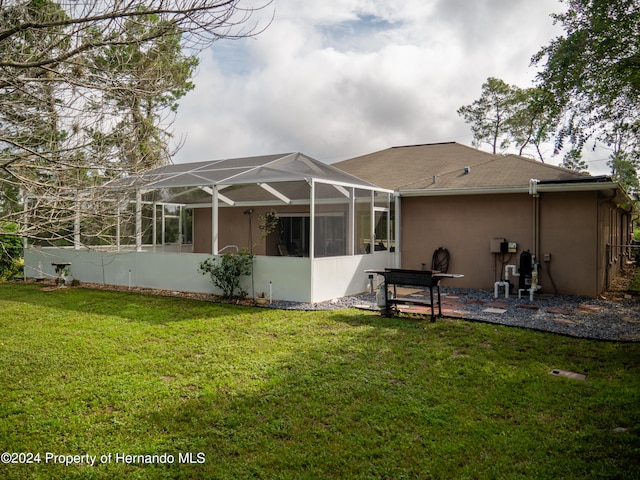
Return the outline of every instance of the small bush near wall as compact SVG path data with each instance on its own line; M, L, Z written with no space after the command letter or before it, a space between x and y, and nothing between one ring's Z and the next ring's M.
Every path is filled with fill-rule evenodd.
M628 286L628 290L632 292L640 292L640 269L636 269L636 271Z
M254 254L244 253L234 254L228 253L222 255L211 257L204 261L200 265L200 272L204 275L210 275L213 284L217 287L222 290L224 298L244 298L248 293L241 286L240 281L242 276L248 276L252 274L252 266Z

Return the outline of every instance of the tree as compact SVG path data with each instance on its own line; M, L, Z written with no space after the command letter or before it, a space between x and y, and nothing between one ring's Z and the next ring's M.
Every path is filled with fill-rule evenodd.
M582 151L579 149L572 149L565 153L561 166L568 169L575 171L587 173L588 169L587 163L583 160L582 155Z
M130 0L67 2L48 0L0 0L0 203L2 219L21 225L18 234L36 238L40 236L70 241L78 218L91 218L100 225L98 233L108 234L118 215L128 211L122 198L107 199L94 188L108 179L129 175L167 161L171 152L169 126L178 101L193 86L190 79L197 62L195 53L218 39L243 37L256 34L256 25L249 23L253 9L241 7L241 0ZM31 228L26 229L25 216L30 217Z
M112 45L102 49L91 56L88 69L98 75L102 72L116 72L116 83L112 80L111 88L104 91L101 98L103 105L108 105L113 117L119 119L112 133L111 145L127 173L143 171L167 162L170 155L167 149L171 135L162 126L163 122L162 113L176 113L178 106L178 100L194 87L190 79L198 63L195 55L186 56L182 53L179 31L153 39L143 46L134 42L123 45ZM125 28L127 38L133 39L142 35L151 28L158 28L160 20L156 15L148 19L151 26L144 25L136 20L127 19Z
M608 163L613 178L629 191L636 191L640 190L640 184L637 173L640 163L636 140L638 136L637 130L626 123L613 126L611 131L605 132L604 137L605 141L612 150Z
M507 136L507 121L512 114L514 93L513 88L500 79L490 77L482 86L481 96L470 105L460 107L457 111L471 127L474 137L474 142L478 145L482 143L488 143L492 149L492 153L497 154L498 150L506 148L510 142Z
M588 137L612 146L612 133L623 128L634 135L629 135L626 152L636 159L640 142L638 118L640 111L640 4L635 0L564 0L567 6L567 12L553 16L555 22L561 23L565 32L540 50L532 59L532 64L544 66L538 76L539 87L549 92L562 115L563 121L557 135L556 145L558 150L563 148L567 139L576 148L581 148Z
M511 116L506 122L506 131L518 149L518 155L522 156L527 148L533 147L540 161L544 163L544 155L542 151L542 145L550 139L555 128L556 114L554 110L550 105L547 92L538 88L523 89L513 86L513 112Z
M524 89L515 86L509 85L502 80L490 77L482 86L482 92L480 98L469 105L461 107L458 112L471 127L474 137L474 144L488 143L495 154L514 146L522 156L528 147L533 146L541 161L545 161L540 146L549 139L554 119L553 110L549 108L545 91L536 88Z

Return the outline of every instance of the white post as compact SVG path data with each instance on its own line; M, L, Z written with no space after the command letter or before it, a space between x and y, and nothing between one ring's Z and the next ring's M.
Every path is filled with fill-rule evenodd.
M392 212L391 205L391 200L392 202L391 194L387 194L387 203L386 201L387 208L386 231L387 247L387 251L389 251L391 247L391 210Z
M21 195L23 198L23 226L22 228L25 233L28 228L28 197ZM28 246L28 239L26 235L23 238L23 258L25 257ZM27 266L25 265L23 269L23 279L26 283L27 275Z
M214 185L212 188L212 255L218 255L219 247L219 234L218 211L219 204L218 199L218 186Z
M120 226L121 221L120 214L121 210L119 205L117 206L116 219L116 249L119 253L121 246L121 224Z
M375 235L375 219L376 221L375 214L375 193L372 189L370 192L370 243L370 252L372 255L375 251L376 240Z
M310 246L310 253L309 253L311 261L313 262L315 255L315 182L312 178L310 188L310 240L309 244Z
M310 225L309 230L310 234L309 245L310 275L310 302L315 302L314 292L315 276L315 226L315 182L312 177L310 185Z
M29 200L27 196L21 195L23 198L23 231L27 232L28 226L29 217L28 214L28 202ZM23 248L26 250L28 247L28 240L27 235L23 236ZM24 270L26 273L26 268Z
M161 206L162 210L161 219L161 244L163 249L166 242L165 239L166 224L165 223L165 206L163 203Z
M135 221L136 251L138 252L142 251L142 194L140 190L136 190L136 200Z
M355 239L356 235L355 228L355 187L351 187L349 191L350 192L349 209L348 227L347 236L348 247L347 254L352 256L355 255L355 245L356 241Z
M81 241L80 238L80 204L77 191L76 194L75 208L74 223L74 250L79 250Z
M179 232L178 236L179 252L182 252L183 238L183 206L179 206Z
M157 242L157 205L155 201L152 205L153 209L152 214L152 244L155 251L155 249Z
M401 268L401 208L401 197L394 194L395 200L395 260L395 268Z

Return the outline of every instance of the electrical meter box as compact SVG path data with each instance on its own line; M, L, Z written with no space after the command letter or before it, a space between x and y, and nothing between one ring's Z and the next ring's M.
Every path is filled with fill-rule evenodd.
M509 242L505 239L501 237L497 237L490 240L490 253L516 253L517 249L517 242Z
M504 253L503 248L504 248L505 240L504 238L492 238L490 242L490 253Z

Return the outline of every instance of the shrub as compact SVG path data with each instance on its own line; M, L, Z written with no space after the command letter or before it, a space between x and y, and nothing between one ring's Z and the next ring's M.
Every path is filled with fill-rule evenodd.
M16 234L11 232L17 232L17 224L6 222L0 222L0 279L5 280L10 279L20 274L23 268L22 255L23 246L21 238Z
M227 253L216 257L209 258L201 263L199 271L204 275L209 274L214 285L222 290L224 298L244 298L248 293L240 286L241 277L251 275L254 254L243 253L235 254Z

